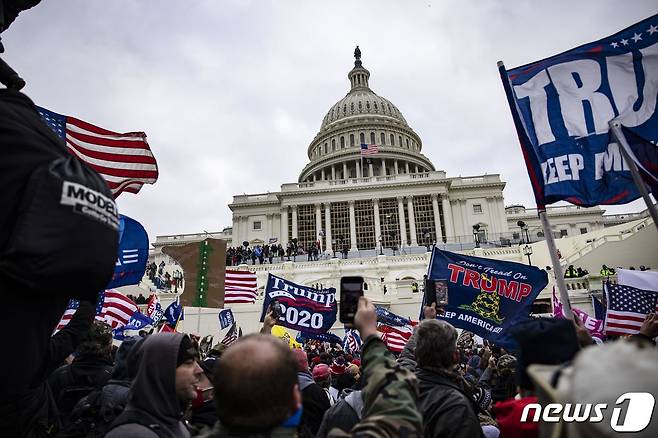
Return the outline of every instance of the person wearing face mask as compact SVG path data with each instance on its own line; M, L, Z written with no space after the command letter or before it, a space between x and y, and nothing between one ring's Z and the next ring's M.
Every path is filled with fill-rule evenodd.
M182 419L184 413L190 404L197 396L197 391L203 371L197 362L197 352L189 336L179 333L158 333L147 337L144 341L135 346L131 354L139 354L139 367L131 388L128 405L122 414L115 420L109 433L104 436L108 438L154 438L158 437L187 438L190 434Z

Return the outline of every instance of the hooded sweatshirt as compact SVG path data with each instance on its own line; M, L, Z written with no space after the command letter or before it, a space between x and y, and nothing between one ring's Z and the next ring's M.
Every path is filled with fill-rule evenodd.
M175 438L191 436L181 420L183 408L176 394L175 381L175 376L178 352L183 336L179 333L159 333L150 336L135 346L131 355L136 354L139 363L136 377L131 388L129 401L125 411L118 417L114 424L119 426L113 428L105 437L109 438L152 437L162 436ZM140 418L139 424L133 419Z

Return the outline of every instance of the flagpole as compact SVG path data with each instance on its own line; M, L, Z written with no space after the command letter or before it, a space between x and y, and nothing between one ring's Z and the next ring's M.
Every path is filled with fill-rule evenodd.
M564 315L566 319L574 319L564 277L563 271L558 257L555 242L550 224L545 209L539 211L539 217L541 222L552 263L555 280L559 290L563 308Z
M630 154L634 155L622 130L621 129L621 124L615 120L611 120L609 123L610 128L613 135L621 146L619 149L630 170L634 182L646 204L654 222L654 226L658 229L658 210L651 200L645 184L640 174L636 163Z

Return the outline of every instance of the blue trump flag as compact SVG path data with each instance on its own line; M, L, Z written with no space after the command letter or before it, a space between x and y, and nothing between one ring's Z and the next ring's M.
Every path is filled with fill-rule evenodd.
M220 329L224 329L231 326L235 322L233 314L231 309L224 309L219 312L218 316L220 324Z
M149 242L147 233L141 224L135 220L124 215L120 215L120 220L119 231L120 241L118 251L118 256L113 277L106 289L110 289L122 286L138 284L142 278L144 274L148 257Z
M135 311L131 317L127 325L125 325L113 330L113 337L118 340L123 340L130 335L125 333L127 331L133 331L138 332L148 326L151 326L155 323L152 319L138 311Z
M269 274L265 290L263 308L261 318L261 323L273 300L277 300L280 304L282 313L277 323L279 325L306 333L325 333L330 329L336 320L337 312L337 305L335 297L336 292L335 288L331 288L320 290L297 284L285 279Z
M658 137L658 114L655 109L658 93L658 14L616 34L537 62L508 70L500 63L499 68L538 207L564 200L577 205L624 204L638 198L640 194L633 182L627 163L622 159L619 145L609 129L609 122L614 120L620 124L632 150L630 154L638 166L643 177L655 194L658 189L658 154L655 147Z
M300 331L296 337L296 342L302 343L308 339L312 339L317 340L323 342L328 342L331 344L341 344L341 339L336 335L332 333L326 332L328 333L316 333L302 332Z
M469 331L498 345L514 349L515 343L508 333L510 328L528 317L532 304L537 296L548 283L547 273L537 268L517 263L463 255L434 248L427 278L434 280L437 287L436 293L441 295L443 302L447 298L444 315L439 317L455 326ZM428 290L424 293L434 293Z
M177 299L168 306L165 310L164 315L166 319L168 324L173 327L176 327L179 320L184 320L184 310L180 303L178 299Z

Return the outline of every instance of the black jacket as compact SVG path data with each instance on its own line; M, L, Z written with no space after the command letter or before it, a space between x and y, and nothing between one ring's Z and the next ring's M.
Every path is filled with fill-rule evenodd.
M300 437L314 437L317 433L325 413L330 406L329 400L326 393L323 388L313 381L312 376L307 372L299 372L298 375L302 397L303 409L299 432Z
M325 414L317 434L315 438L326 438L331 430L337 428L347 433L351 431L354 426L361 420L363 413L363 402L361 390L355 391L350 392L343 398L330 407Z
M423 416L424 424L424 437L429 438L470 438L482 436L482 430L474 406L474 402L468 398L456 384L446 377L436 372L420 368L416 374L419 381L419 388L420 396L418 402L418 407Z

